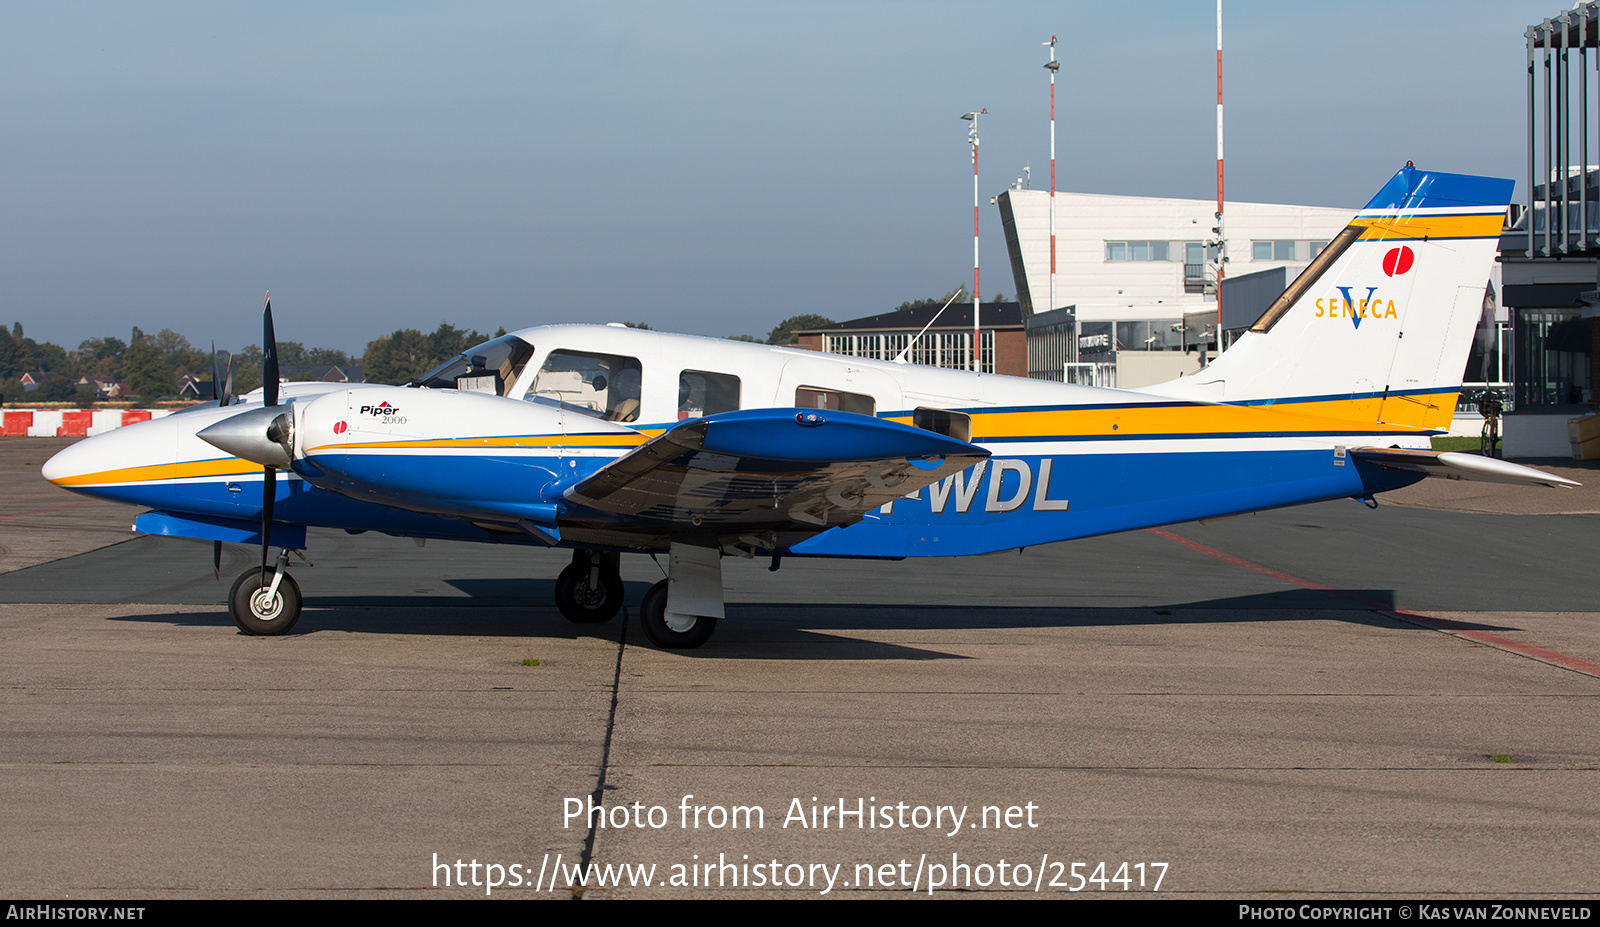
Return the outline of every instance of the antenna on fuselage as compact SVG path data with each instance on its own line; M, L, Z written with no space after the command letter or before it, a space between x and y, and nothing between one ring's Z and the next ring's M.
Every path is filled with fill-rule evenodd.
M943 306L924 327L891 362L902 364L908 363L907 356L917 342L922 336L937 320L948 307L965 292L963 287L958 287Z

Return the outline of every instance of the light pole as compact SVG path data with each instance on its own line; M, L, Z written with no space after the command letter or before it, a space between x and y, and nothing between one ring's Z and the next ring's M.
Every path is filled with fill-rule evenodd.
M1050 190L1049 213L1050 271L1049 300L1047 311L1056 308L1055 288L1057 268L1055 212L1056 183L1055 104L1055 78L1060 65L1055 56L1056 36L1052 36L1049 42L1043 44L1050 48L1050 61L1043 66L1050 72Z
M978 128L978 117L987 113L986 108L964 114L960 119L970 122L968 135L971 151L973 171L974 250L973 322L974 326L972 369L976 372L981 371L980 351L981 347L981 331L979 323L979 315L981 299L979 284L979 202L977 161L979 141Z

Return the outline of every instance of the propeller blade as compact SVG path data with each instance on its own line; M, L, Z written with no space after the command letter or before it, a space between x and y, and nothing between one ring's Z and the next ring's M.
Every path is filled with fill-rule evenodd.
M232 353L230 352L226 370L226 375L222 393L219 399L222 405L227 405L236 402L233 396L234 386L234 378L232 368Z
M279 394L279 370L278 353L270 304L270 292L265 299L263 330L263 374L264 402L266 406L274 406L278 404Z
M213 541L213 548L214 579L220 579L220 567L222 555L223 542L219 541Z
M270 536L270 526L272 519L275 497L276 470L270 467L264 468L262 518L261 568L264 576L268 561Z
M214 340L211 345L211 368L214 397L219 406L227 405L222 391L222 382L217 362L217 354Z

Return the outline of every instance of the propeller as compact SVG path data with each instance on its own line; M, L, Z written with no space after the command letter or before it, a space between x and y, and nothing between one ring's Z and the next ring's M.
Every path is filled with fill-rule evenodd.
M278 353L270 303L269 293L264 304L263 327L263 407L234 415L213 424L198 432L197 437L234 456L262 465L264 470L261 530L261 565L264 574L267 564L271 525L274 512L277 470L291 468L293 460L293 424L291 415L279 408L280 395ZM214 569L220 577L221 548L219 543L214 545ZM230 370L227 389L231 393L232 379Z
M277 406L279 398L279 374L278 349L276 344L269 292L265 297L263 324L263 388L264 406L269 409ZM264 469L261 538L261 574L264 582L269 552L270 529L275 501L276 468L267 464ZM285 416L274 416L268 425L266 434L268 439L279 444L285 444L282 438L287 437L288 428Z

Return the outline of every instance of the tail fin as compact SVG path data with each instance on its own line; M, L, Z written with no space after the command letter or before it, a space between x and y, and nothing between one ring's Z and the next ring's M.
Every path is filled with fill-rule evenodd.
M1423 171L1408 165L1400 170L1250 328L1212 364L1200 372L1147 390L1158 394L1225 402L1317 404L1319 414L1360 421L1426 428L1449 427L1514 182L1507 180Z

